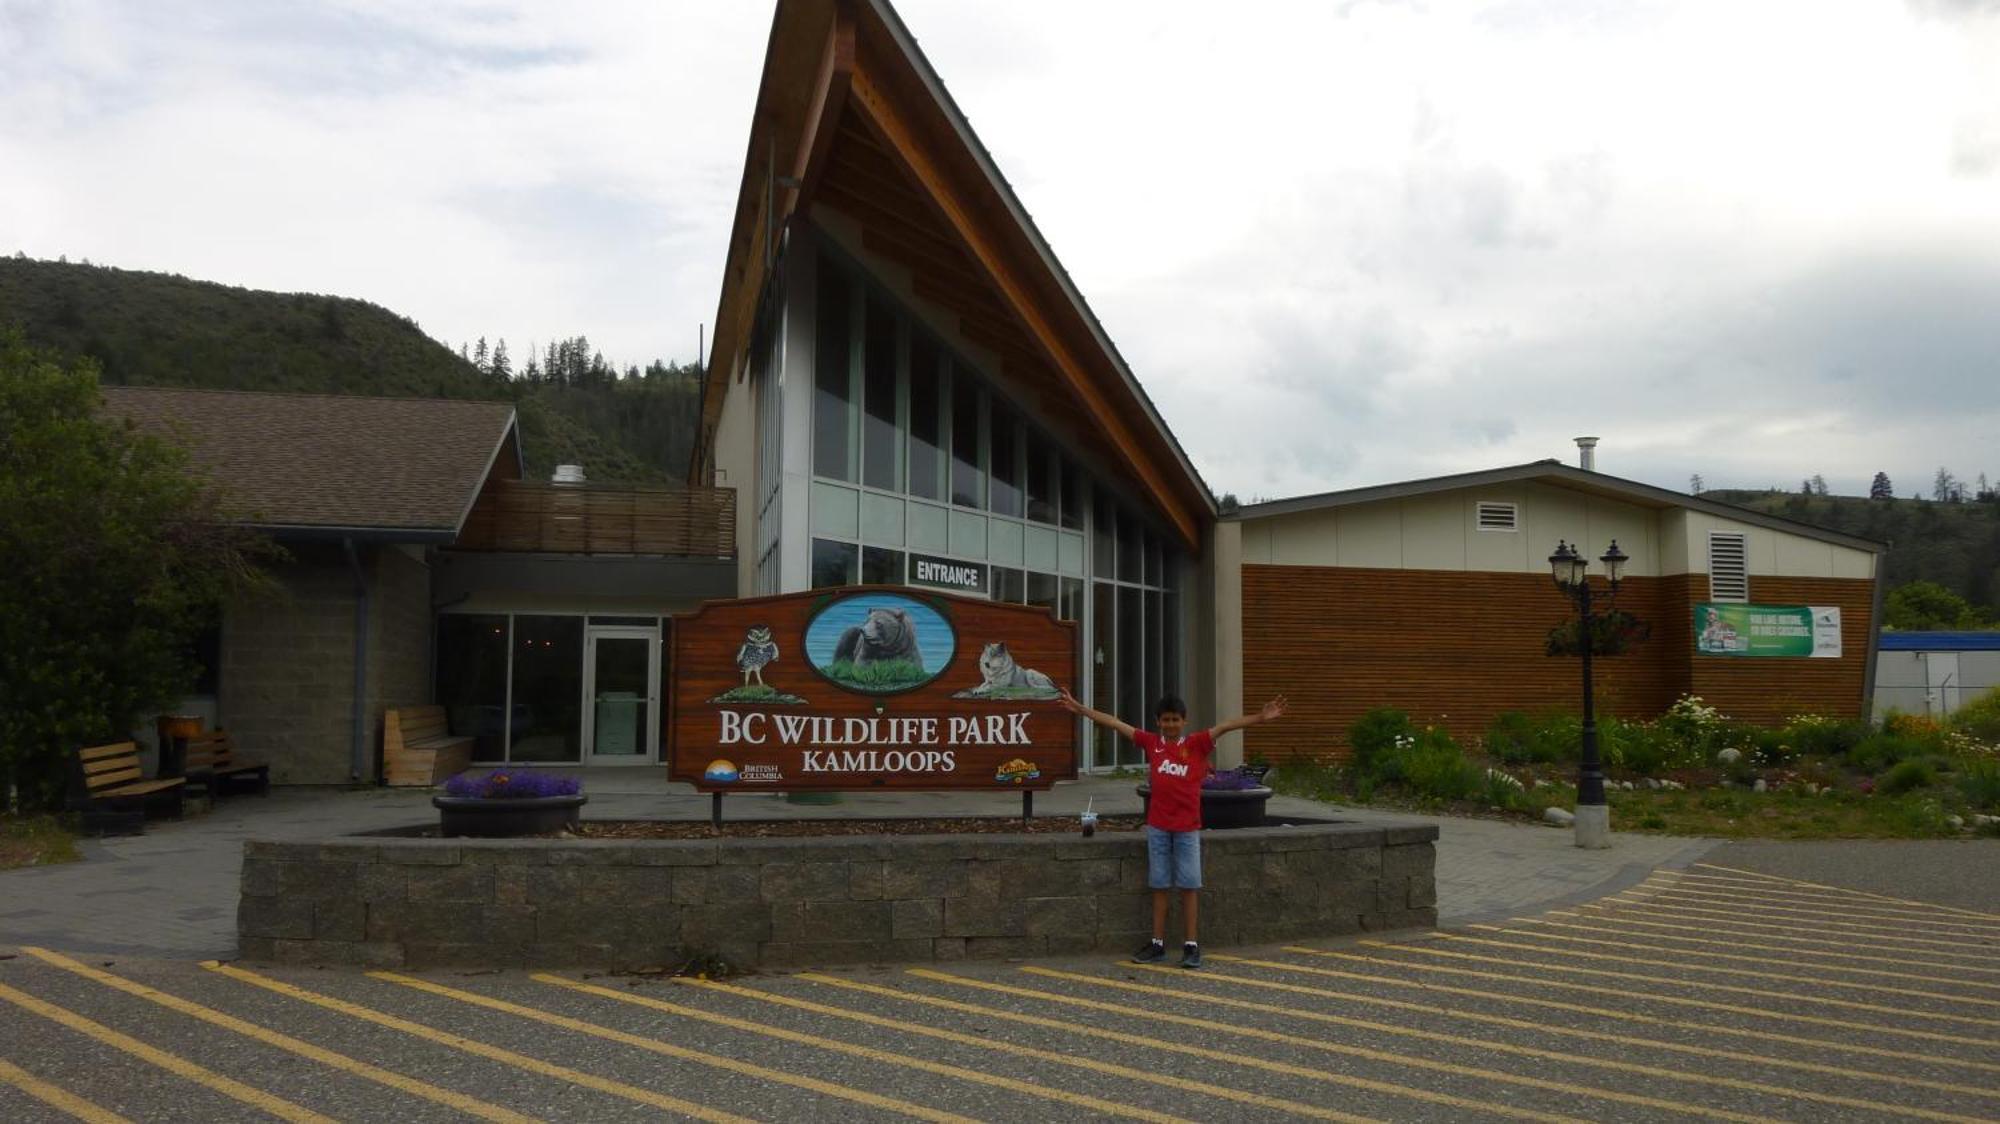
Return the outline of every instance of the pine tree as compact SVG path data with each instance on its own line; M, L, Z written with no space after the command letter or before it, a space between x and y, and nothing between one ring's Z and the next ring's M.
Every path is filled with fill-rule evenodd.
M489 348L485 337L481 336L475 343L472 354L472 361L475 367L483 374L487 372L489 367Z
M1829 487L1823 475L1815 473L1808 482L1812 494L1823 497L1829 495Z
M1870 486L1869 498L1873 500L1886 500L1893 499L1894 494L1890 479L1884 471L1877 471Z
M1705 482L1701 474L1697 473L1691 475L1689 479L1689 493L1697 496L1705 490Z
M496 345L492 353L488 374L495 382L506 382L512 379L512 370L505 341L502 337Z
M1945 467L1941 466L1937 469L1934 479L1932 498L1938 502L1951 502L1957 485L1955 477Z

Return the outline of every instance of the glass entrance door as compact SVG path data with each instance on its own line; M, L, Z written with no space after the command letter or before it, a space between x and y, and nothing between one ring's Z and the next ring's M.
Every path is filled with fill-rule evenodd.
M591 628L587 629L584 686L584 765L647 764L657 760L659 639L657 628Z

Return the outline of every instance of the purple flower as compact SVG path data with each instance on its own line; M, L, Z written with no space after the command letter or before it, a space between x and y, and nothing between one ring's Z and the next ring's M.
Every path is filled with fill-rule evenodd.
M1212 773L1203 780L1202 789L1212 791L1242 791L1262 786L1260 779L1253 775L1237 770L1231 770Z
M575 795L581 791L581 781L579 777L528 769L498 769L482 774L462 772L446 780L445 791L448 796L471 798L538 798Z

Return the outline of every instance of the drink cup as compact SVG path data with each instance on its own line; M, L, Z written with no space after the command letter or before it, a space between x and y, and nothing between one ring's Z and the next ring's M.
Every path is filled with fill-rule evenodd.
M1097 823L1097 813L1088 810L1081 815L1082 834L1086 837L1094 835Z

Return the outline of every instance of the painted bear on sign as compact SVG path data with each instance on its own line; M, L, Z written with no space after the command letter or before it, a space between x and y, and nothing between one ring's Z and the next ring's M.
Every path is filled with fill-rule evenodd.
M905 661L922 666L915 627L904 609L871 608L863 624L845 629L836 646L833 657L835 662L849 661L856 667L882 662Z

